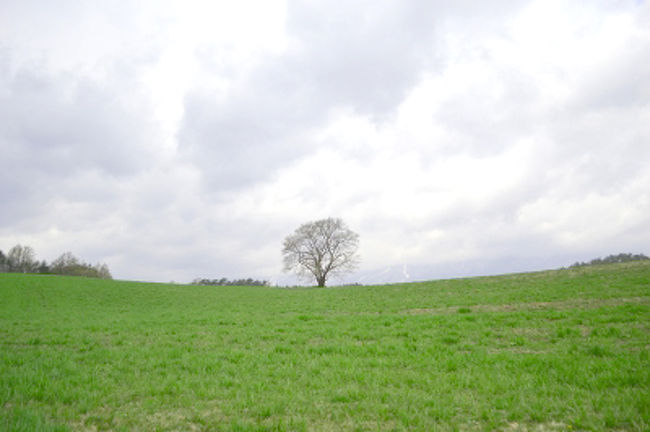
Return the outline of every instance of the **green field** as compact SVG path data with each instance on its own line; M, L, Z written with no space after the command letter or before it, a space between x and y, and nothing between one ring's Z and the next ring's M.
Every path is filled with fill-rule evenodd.
M524 274L384 286L288 289L256 287L209 287L140 283L51 276L0 274L0 430L231 431L347 431L436 430L573 431L577 430L650 431L650 262L631 263Z

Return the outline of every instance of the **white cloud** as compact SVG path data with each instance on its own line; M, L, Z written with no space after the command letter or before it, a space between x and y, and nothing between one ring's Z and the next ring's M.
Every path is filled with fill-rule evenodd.
M333 7L329 2L135 2L125 6L90 2L6 2L0 21L0 200L0 246L4 251L16 243L31 244L42 258L52 259L68 249L90 261L106 261L117 278L188 281L196 277L256 277L282 281L280 253L282 239L302 222L328 216L342 216L361 236L362 269L350 278L373 282L520 270L562 265L608 253L641 252L650 242L650 178L647 173L650 106L650 5L623 1L584 4L556 1L493 2L490 8L475 2L358 2Z

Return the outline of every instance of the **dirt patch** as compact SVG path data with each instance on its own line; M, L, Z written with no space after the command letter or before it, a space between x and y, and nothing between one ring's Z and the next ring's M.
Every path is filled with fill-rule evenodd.
M571 427L561 422L553 422L530 425L514 422L508 423L508 424L504 431L511 432L545 432L564 431L568 431L572 430Z
M548 302L535 302L495 305L454 306L433 308L417 308L404 310L400 313L412 315L421 314L447 314L458 313L459 309L470 309L471 312L493 312L531 310L551 309L556 310L565 310L578 308L583 309L588 309L597 308L605 306L617 306L627 304L640 304L650 306L650 297L629 297L627 298L601 299L576 299Z

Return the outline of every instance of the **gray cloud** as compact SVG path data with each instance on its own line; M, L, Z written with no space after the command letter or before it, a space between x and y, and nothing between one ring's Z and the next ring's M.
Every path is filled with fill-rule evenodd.
M244 95L233 103L220 103L195 93L186 97L184 121L179 134L181 152L190 158L202 171L213 191L227 191L231 188L238 190L259 180L266 179L287 161L295 160L307 151L309 143L304 138L313 119L307 118L299 103L291 102L291 97L299 99L300 95L285 94L278 89L271 87Z
M432 64L435 56L433 41L436 28L436 10L425 2L414 2L402 7L386 2L381 4L347 5L332 11L329 4L308 3L290 3L288 29L291 46L285 53L268 57L251 73L235 83L234 87L224 96L193 93L186 99L184 120L179 133L181 145L209 179L216 189L225 185L243 186L267 178L285 164L314 151L316 145L308 135L312 129L325 125L335 109L350 108L364 115L383 116L394 111L412 85L416 82L422 69Z
M392 111L417 79L422 70L433 65L436 53L433 42L439 20L437 8L434 2L407 2L399 5L389 2L348 3L332 10L329 4L307 3L297 4L295 8L290 8L288 26L291 36L297 40L297 56L288 62L313 89L316 101L324 101L326 106L349 106L363 114L380 115Z
M132 173L142 167L147 155L143 131L147 129L146 122L125 111L117 98L91 83L71 81L22 73L9 83L10 96L2 99L3 115L7 122L3 135L6 146L12 145L21 149L16 156L41 171L57 171L61 174L73 174L76 170L98 169L106 173L119 176Z
M0 193L6 205L0 225L4 225L28 215L31 207L34 214L40 214L46 202L68 192L69 187L74 187L84 172L96 171L109 179L132 176L144 169L152 158L152 147L148 142L155 138L155 133L144 113L125 106L122 97L102 84L64 74L53 74L34 68L23 68L12 74L4 67L0 76L0 117L4 120L0 124L0 180L3 185ZM102 199L102 188L98 186L96 199ZM88 200L92 194L87 193L80 199Z
M474 274L553 267L616 252L643 252L650 239L650 179L645 166L650 158L648 138L650 39L643 25L650 7L622 2L583 6L535 3L541 19L556 20L558 9L567 9L566 44L547 45L520 20L531 2L491 2L489 8L470 0L459 2L356 2L332 7L331 2L288 2L283 41L272 48L256 39L239 41L211 31L209 18L196 30L189 21L203 12L196 4L143 2L128 9L88 4L78 9L67 3L65 20L50 19L57 11L36 3L12 2L0 30L4 43L0 60L0 238L4 251L17 242L31 244L47 260L69 249L86 259L106 261L117 278L188 281L195 277L253 277L292 281L279 273L281 239L305 220L339 215L361 234L363 269L349 278L378 282ZM614 32L619 14L633 27L629 32ZM607 50L593 48L603 40L612 41ZM233 13L216 5L210 13ZM43 28L36 36L24 29Z

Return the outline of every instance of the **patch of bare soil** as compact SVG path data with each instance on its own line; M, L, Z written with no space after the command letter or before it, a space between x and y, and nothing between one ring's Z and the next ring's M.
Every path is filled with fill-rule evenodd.
M450 306L446 307L430 308L420 308L408 309L401 312L404 314L443 314L457 313L461 307L468 308L473 312L494 312L509 311L532 310L544 309L563 310L579 308L581 309L590 308L588 309L606 306L616 306L626 304L637 304L650 305L650 297L629 297L627 298L599 299L575 299L550 302L535 302L495 305Z

